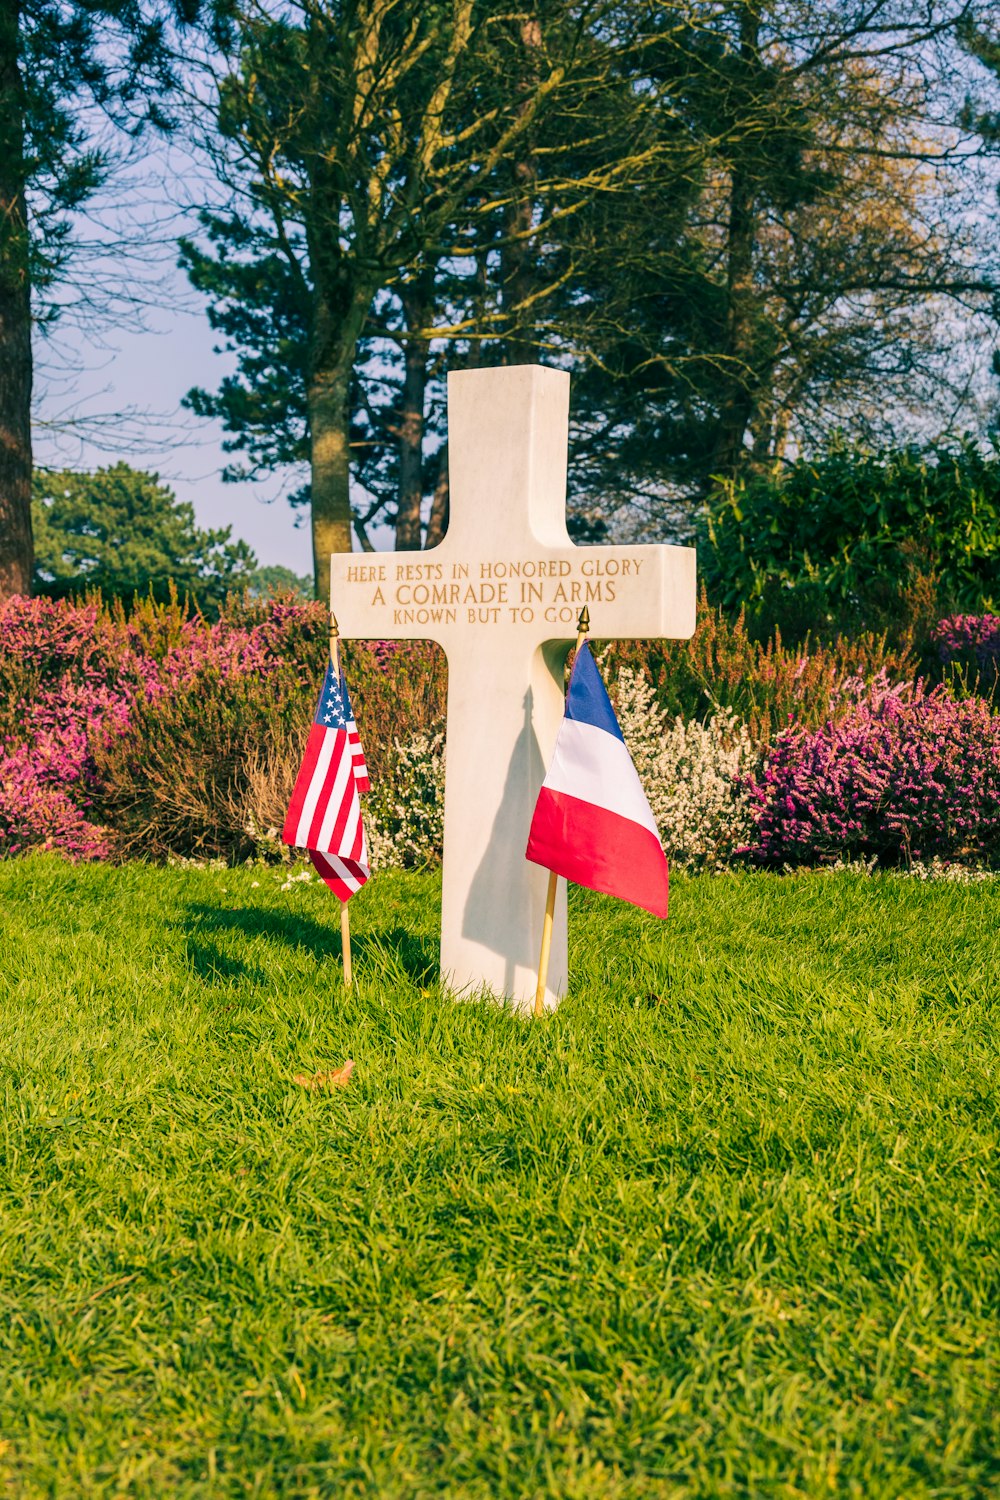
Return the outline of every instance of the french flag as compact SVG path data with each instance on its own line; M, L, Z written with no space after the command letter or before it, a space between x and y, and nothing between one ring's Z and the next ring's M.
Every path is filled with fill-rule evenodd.
M526 858L575 883L624 900L666 918L668 903L668 869L657 828L590 649L586 641L577 652L566 698L565 715L557 737L554 754L537 800L529 836Z

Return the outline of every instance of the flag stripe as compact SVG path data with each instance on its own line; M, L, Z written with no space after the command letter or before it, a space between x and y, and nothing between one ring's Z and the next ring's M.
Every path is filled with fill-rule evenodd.
M326 732L322 727L314 723L309 734L304 759L296 780L282 836L284 842L294 845L302 842L298 835L299 826L304 802L311 785L314 772L325 738Z
M355 894L368 879L370 871L367 865L352 861L345 861L336 856L332 856L316 851L309 851L312 863L328 887L340 900L345 901Z
M631 902L659 917L667 917L669 875L658 835L628 817L563 792L543 787L535 810L527 852L527 858L582 886Z
M350 849L344 851L346 857L355 861L359 860L367 864L367 853L363 822L360 815L360 806L354 825L354 835ZM355 801L358 801L357 790L355 790Z
M552 761L543 784L547 790L567 794L642 825L658 839L658 832L644 792L624 742L589 723L567 719L560 726Z
M605 687L591 654L589 643L584 642L575 659L566 700L565 719L589 724L604 731L624 744L623 736Z
M344 859L338 856L330 855L328 857L331 868L345 884L358 890L366 877L367 873L362 874L356 862Z
M310 834L309 846L324 852L340 851L336 832L342 832L351 797L356 795L353 784L351 759L347 752L346 739L342 733L338 733L330 772Z
M306 845L309 840L309 833L325 781L333 752L335 737L324 731L323 738L303 804L294 842L300 845Z
M350 758L345 756L343 789L339 796L336 811L329 834L322 842L321 846L324 852L341 857L352 855L357 826L360 822L360 809L356 785L352 772Z

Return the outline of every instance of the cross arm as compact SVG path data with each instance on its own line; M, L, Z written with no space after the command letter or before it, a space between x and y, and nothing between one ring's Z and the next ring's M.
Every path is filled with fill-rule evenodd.
M342 633L346 638L433 639L446 646L452 638L475 636L529 639L533 646L572 639L583 604L590 609L593 633L599 638L683 638L692 635L695 624L695 553L693 548L656 545L604 547L549 547L530 541L520 548L457 549L446 542L427 553L336 555L331 559L331 600Z

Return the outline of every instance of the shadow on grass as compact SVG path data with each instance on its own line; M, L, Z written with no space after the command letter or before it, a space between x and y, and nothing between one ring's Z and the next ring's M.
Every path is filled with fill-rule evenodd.
M246 983L259 986L266 982L267 976L258 966L249 964L222 951L215 945L188 933L186 945L189 964L192 972L205 986L227 986Z
M191 904L187 909L189 921L185 926L193 969L208 983L231 982L242 977L256 983L267 979L257 966L219 952L207 938L213 933L235 933L247 937L259 936L310 952L317 959L341 958L339 916L328 925L301 914L275 912L249 906L222 909L204 904ZM352 955L358 979L377 976L400 979L424 987L436 981L439 973L438 947L432 940L397 926L352 932Z

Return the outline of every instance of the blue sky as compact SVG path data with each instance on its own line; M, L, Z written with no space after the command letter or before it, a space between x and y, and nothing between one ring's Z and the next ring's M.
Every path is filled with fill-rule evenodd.
M279 476L260 483L223 484L220 474L226 463L220 424L203 421L181 407L181 398L196 383L213 389L234 362L212 352L218 338L209 327L205 306L176 267L176 236L194 227L193 203L212 192L178 150L160 146L132 164L76 224L80 251L58 296L65 309L50 331L40 332L36 342L34 446L36 464L89 469L121 460L160 474L181 499L192 502L200 526L229 526L252 546L262 564L284 564L300 574L311 574L311 543L304 513L287 505ZM115 239L120 242L112 252L102 248Z

